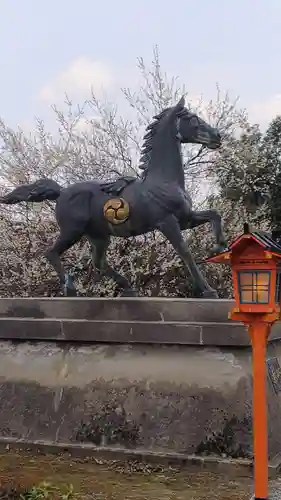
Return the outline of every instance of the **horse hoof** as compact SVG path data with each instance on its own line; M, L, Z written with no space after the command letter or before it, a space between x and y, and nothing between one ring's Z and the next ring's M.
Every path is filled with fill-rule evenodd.
M214 246L211 251L211 256L214 256L218 254L228 250L228 248L226 244L218 244Z
M77 292L75 288L66 288L64 291L64 295L67 297L77 297Z
M201 298L212 299L219 299L219 297L217 291L213 289L209 289L211 290L205 290L202 294Z
M138 296L136 291L133 289L126 289L122 292L121 296L124 297L136 297Z

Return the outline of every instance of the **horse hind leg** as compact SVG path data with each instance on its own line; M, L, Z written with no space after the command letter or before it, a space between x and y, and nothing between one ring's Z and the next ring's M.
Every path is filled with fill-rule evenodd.
M79 232L74 233L70 233L60 234L58 238L52 247L46 251L45 256L49 263L53 267L57 274L59 278L62 288L63 292L65 296L77 296L77 294L72 275L66 272L61 261L61 255L71 248L74 244L78 242L83 235Z
M109 239L99 240L92 239L88 238L91 246L92 258L93 265L101 275L108 277L115 281L119 287L123 289L122 296L126 296L128 297L133 296L137 296L136 291L132 287L128 280L109 265L106 259L106 253L110 241Z

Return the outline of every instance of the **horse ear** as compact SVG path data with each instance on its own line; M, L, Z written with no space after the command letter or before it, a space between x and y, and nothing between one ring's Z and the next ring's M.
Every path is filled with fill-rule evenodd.
M177 104L176 103L175 110L178 111L179 111L185 107L185 99L183 95Z
M176 105L172 108L171 109L170 118L174 119L172 118L180 113L180 111L184 109L185 103L185 99L183 95Z

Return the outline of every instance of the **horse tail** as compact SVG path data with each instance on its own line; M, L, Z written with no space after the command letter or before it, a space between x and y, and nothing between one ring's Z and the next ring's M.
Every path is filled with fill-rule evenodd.
M59 184L51 179L40 179L34 183L21 185L16 188L12 191L6 195L0 197L0 203L5 204L16 204L22 202L41 202L45 200L50 200L54 201L58 199L61 193L62 188Z

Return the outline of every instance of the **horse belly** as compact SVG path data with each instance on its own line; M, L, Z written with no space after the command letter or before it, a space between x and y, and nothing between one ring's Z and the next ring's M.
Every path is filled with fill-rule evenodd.
M132 184L124 189L118 196L106 197L102 204L102 216L107 228L108 234L119 237L125 238L142 234L151 230L151 216L149 207L146 199L136 185ZM114 219L117 219L112 223L107 220L104 211L104 207L106 202L110 203L110 199L119 198L124 200L124 204L128 206L128 218L123 220L118 220L118 216Z
M119 224L114 224L108 223L108 230L111 235L124 238L135 236L149 232L154 228L152 221L148 213L146 215L142 213L135 209L132 209L127 220Z

